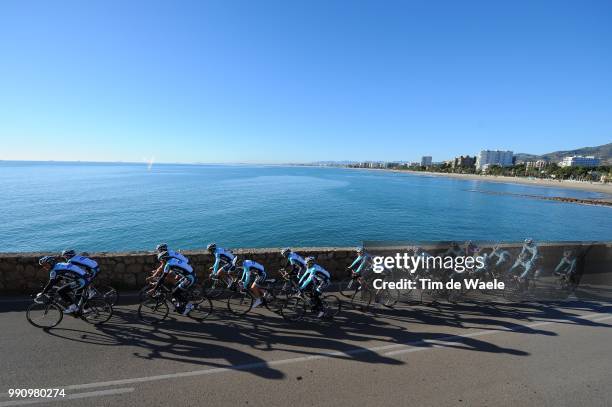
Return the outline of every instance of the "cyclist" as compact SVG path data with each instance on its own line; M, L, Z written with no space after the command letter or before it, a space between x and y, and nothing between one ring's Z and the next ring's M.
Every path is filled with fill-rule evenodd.
M536 264L536 260L538 260L540 256L539 257L538 247L531 238L527 238L524 242L522 249L517 259L511 268L510 267L509 273L514 273L517 268L521 267L525 268L523 272L519 277L519 281L525 281L527 277L531 275L535 268Z
M243 286L250 290L255 298L252 309L258 307L262 302L262 298L263 294L262 289L267 278L267 274L263 265L251 260L244 260L243 265L243 273L241 279Z
M322 291L329 283L331 279L330 273L322 267L315 263L315 257L307 257L305 261L307 269L303 274L299 281L300 286L299 287L300 292L304 292L308 289L312 295L314 303L313 311L318 312L318 318L320 318L324 315L324 311L321 309L322 305L320 297Z
M569 280L574 274L576 270L576 258L573 254L573 250L569 249L565 249L563 253L563 257L562 257L560 262L555 269L554 274L561 276L565 276Z
M229 250L219 247L215 243L211 243L207 245L207 251L215 257L215 261L212 267L208 268L212 271L212 275L217 278L221 278L224 274L233 270L235 265L236 256Z
M90 283L87 272L74 264L62 262L58 262L56 258L52 256L45 256L38 260L44 271L49 271L49 281L44 288L42 292L38 293L36 298L39 299L43 296L60 281L63 283L57 291L58 295L69 305L64 309L64 313L69 314L76 312L79 308L78 304L82 299L82 294L85 288ZM71 291L73 296L68 295Z
M66 249L61 252L61 257L65 259L67 263L73 264L79 267L84 270L88 273L90 282L94 280L99 272L99 267L97 262L88 257L83 254L77 255L75 251L71 249Z
M290 276L300 278L302 274L306 269L306 263L303 257L302 257L297 253L288 248L283 248L281 252L282 257L286 259L287 261L285 268Z
M181 253L173 250L169 249L167 244L166 243L162 243L156 246L156 251L158 254L163 252L167 252L169 256L177 259L182 261L186 263L189 263L189 259Z
M510 259L510 253L507 251L502 249L499 244L496 244L488 255L487 257L491 259L491 260L495 260L496 257L498 259L497 260L493 266L494 268L498 268L499 267Z
M353 276L356 276L358 281L361 286L364 285L364 280L366 272L371 269L373 265L373 261L371 256L367 253L363 247L359 247L356 249L357 257L350 266L346 267L353 272Z
M161 276L157 280L155 286L147 293L152 294L162 285L168 274L172 272L179 278L172 290L172 299L175 306L175 310L183 315L187 315L194 307L188 299L186 291L198 280L192 267L187 263L169 255L168 252L160 252L157 257L163 267Z

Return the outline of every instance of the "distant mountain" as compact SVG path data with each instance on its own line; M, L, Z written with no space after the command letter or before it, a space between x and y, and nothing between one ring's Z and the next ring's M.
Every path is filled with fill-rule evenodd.
M578 155L587 156L594 156L601 159L602 163L612 164L612 142L604 145L592 147L587 147L571 150L553 152L541 155L537 155L524 153L519 153L515 154L517 161L533 161L543 159L552 162L559 162L566 156Z

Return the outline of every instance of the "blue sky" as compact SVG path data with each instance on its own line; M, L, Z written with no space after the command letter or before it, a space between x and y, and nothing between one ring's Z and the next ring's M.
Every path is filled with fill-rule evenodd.
M131 2L117 1L1 1L0 5L0 159L132 161L153 157L160 162L304 162L318 160L416 160L422 155L432 155L435 161L492 147L534 154L612 142L612 1L229 1Z

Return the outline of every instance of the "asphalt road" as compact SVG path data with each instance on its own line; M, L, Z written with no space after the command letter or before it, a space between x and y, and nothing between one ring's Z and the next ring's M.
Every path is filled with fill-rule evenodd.
M405 306L373 315L346 310L332 326L311 322L292 324L265 310L258 310L246 318L230 317L217 302L216 314L203 324L178 316L158 326L147 326L138 321L134 306L118 306L112 320L98 328L68 316L57 328L46 332L29 325L23 311L16 311L10 300L0 300L1 349L0 358L0 407L12 405L123 406L388 406L487 406L510 405L559 406L611 406L612 399L612 305L592 302L573 302L553 304L471 304L428 306ZM64 388L67 396L62 399L10 399L7 393L9 388Z

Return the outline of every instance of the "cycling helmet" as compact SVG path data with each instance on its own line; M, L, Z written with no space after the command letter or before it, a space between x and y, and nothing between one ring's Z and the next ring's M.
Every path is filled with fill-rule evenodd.
M161 243L156 246L156 252L160 253L164 252L168 250L168 245L165 243Z
M160 252L157 256L158 261L164 261L170 258L170 256L167 251L162 251L164 252Z
M533 239L531 238L526 238L524 242L525 244L529 245L533 243Z
M75 256L76 254L74 250L70 249L66 249L61 252L61 256L65 258L69 259Z
M51 256L45 256L39 259L39 265L45 265L47 264L51 266L49 267L54 267L57 262L57 260L55 257Z
M356 250L357 254L361 255L362 254L366 251L365 250L363 247L360 247L356 248Z
M208 244L206 248L209 252L213 252L215 251L217 247L215 243L212 243Z
M316 263L315 262L315 258L311 256L310 256L305 259L306 266L307 265Z
M284 257L286 257L290 254L291 250L288 248L283 248L281 251L281 255Z

